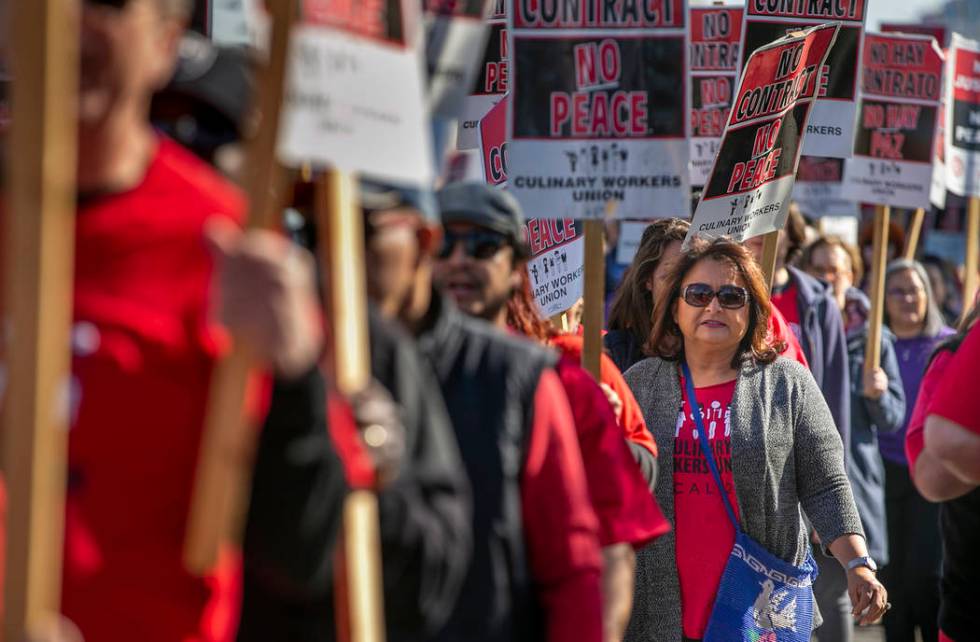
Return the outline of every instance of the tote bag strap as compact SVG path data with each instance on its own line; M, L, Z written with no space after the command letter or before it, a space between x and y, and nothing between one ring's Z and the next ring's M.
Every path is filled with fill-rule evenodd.
M695 390L689 368L685 361L681 361L681 366L683 371L689 404L691 408L691 413L694 419L702 449L721 497L727 513L737 532L741 532L740 524L730 503L728 495L722 482L719 470L715 461L701 415L700 406L697 401Z

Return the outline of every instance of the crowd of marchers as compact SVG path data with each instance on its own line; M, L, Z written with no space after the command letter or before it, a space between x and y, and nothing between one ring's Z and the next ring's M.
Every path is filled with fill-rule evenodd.
M355 487L377 490L387 640L644 642L743 639L719 614L721 597L751 591L747 609L757 626L825 640L852 640L853 627L884 620L887 640L974 640L972 608L980 525L980 400L973 366L980 357L973 302L954 320L941 275L916 260L890 260L885 276L880 368L864 368L871 313L862 252L838 238L816 234L796 210L780 233L772 288L760 269L762 243L688 237L687 221L663 217L647 226L634 260L609 288L611 298L598 379L582 368L583 334L542 318L529 286L524 211L508 192L480 183L450 182L435 190L361 177L354 198L364 226L372 383L357 395L340 395L330 376L331 325L322 310L314 209L311 186L298 180L278 230L242 230L247 202L231 182L250 84L247 59L202 42L180 49L190 4L182 0L86 0L82 3L72 377L75 394L69 445L61 621L48 639L99 642L308 642L338 639L336 573L344 500ZM182 554L212 373L230 335L250 349L266 373L248 404L259 425L243 542L229 543L212 572L200 578L185 570ZM812 600L781 604L770 588L728 576L733 554L746 540L786 567L809 569Z

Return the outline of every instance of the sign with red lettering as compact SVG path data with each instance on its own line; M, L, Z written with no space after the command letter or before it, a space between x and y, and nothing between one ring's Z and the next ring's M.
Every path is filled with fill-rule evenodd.
M949 55L947 83L945 134L946 146L945 152L946 184L949 191L959 196L980 196L980 43L953 33Z
M612 205L620 218L648 218L655 203L658 214L684 216L689 210L689 112L686 33L686 0L648 0L641 2L512 0L508 19L510 63L509 73L508 160L510 188L527 212L577 218L601 218Z
M584 237L580 229L572 219L529 219L525 229L531 252L531 257L527 266L533 295L543 316L547 318L568 311L584 294Z
M852 157L846 161L843 195L852 200L904 208L929 208L933 169L932 163L941 97L944 56L933 37L910 34L885 34L867 33L862 54L861 96L858 112L859 116Z
M744 10L742 6L714 6L710 7L691 7L689 11L691 81L692 85L691 144L690 178L692 186L703 186L708 178L715 155L718 150L731 105L738 70L741 59L739 48Z
M481 155L485 179L488 184L502 187L506 185L507 179L507 150L506 127L507 105L508 100L506 98L494 106L490 111L480 122L479 128Z
M434 174L429 123L425 105L422 72L422 40L420 6L408 0L304 0L303 20L292 32L277 152L285 164L294 166L307 162L404 182L429 184Z
M426 59L429 87L428 96L430 114L453 120L458 117L463 101L474 81L480 57L484 49L487 29L484 19L493 0L423 0L426 29Z
M938 209L945 209L947 193L946 185L945 150L946 99L945 94L940 104L937 130L934 142L932 182L930 192L930 203Z
M529 220L525 228L531 252L531 257L527 266L533 293L542 314L547 317L567 311L584 293L584 237L571 219L536 218ZM506 132L507 98L493 107L480 123L480 139L484 176L487 183L503 188L507 186L507 147Z
M493 0L487 22L488 34L482 61L477 67L475 78L468 95L463 101L457 134L457 149L477 149L479 145L479 123L492 107L500 101L508 90L508 60L507 3L511 0Z
M810 116L803 152L808 155L843 158L851 157L858 89L858 67L864 21L866 16L867 0L747 0L742 42L743 61L755 49L799 29L831 22L841 22L841 28L834 46L819 76L817 100Z
M811 218L820 218L826 216L855 216L859 214L858 204L841 196L845 159L807 156L801 156L796 175L796 180L793 188L792 197L797 203L802 213Z
M784 225L797 171L806 126L819 90L821 71L840 28L839 22L808 29L796 36L788 36L752 52L741 78L719 152L695 213L688 236L718 237L727 236L739 241L779 229Z

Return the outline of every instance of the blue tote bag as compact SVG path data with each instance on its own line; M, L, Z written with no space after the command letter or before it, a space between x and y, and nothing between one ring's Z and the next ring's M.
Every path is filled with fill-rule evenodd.
M797 567L772 554L742 530L726 493L705 431L688 365L682 362L688 398L691 405L701 446L727 512L736 532L735 543L720 582L715 601L704 636L703 642L810 642L814 605L812 585L818 573L814 559L809 552L803 566Z

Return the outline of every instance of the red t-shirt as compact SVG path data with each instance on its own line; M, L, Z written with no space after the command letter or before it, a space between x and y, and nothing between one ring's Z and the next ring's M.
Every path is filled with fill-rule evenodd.
M917 458L924 450L924 430L927 413L927 408L944 378L946 371L954 356L952 352L944 350L937 354L927 370L920 384L919 393L913 410L910 417L906 434L905 449L909 465L910 474L914 477Z
M77 215L74 305L72 406L63 577L63 611L79 626L86 640L105 642L180 642L231 639L237 613L208 602L219 585L228 599L234 575L234 556L220 578L202 579L189 575L181 562L186 522L211 373L218 343L209 323L208 304L212 264L202 239L204 222L214 215L240 221L246 208L243 196L198 159L169 140L161 139L143 182L132 190L82 204ZM203 622L206 615L224 620Z
M602 353L600 361L600 381L609 386L619 397L623 405L622 413L619 420L624 436L632 442L643 446L657 456L657 448L654 438L646 426L642 411L632 392L615 363L607 354ZM563 334L552 339L551 344L573 360L580 361L583 349L584 339L581 335Z
M800 363L809 370L809 365L795 332L793 331L778 307L774 305L770 307L772 312L769 318L768 328L770 337L775 340L785 342L786 347L781 354L785 357L796 361Z
M798 304L798 289L796 283L791 279L789 283L785 288L778 291L774 289L771 295L771 302L781 313L799 341L801 335L800 318Z
M554 371L548 370L542 374L534 399L534 416L521 485L522 515L528 549L528 561L539 604L544 612L547 642L602 642L602 625L600 582L601 561L597 535L597 520L589 499L587 483L570 408L560 381Z
M683 636L695 639L702 639L714 603L717 590L735 540L735 529L728 515L701 447L682 375L683 407L678 416L674 447L675 552L681 593ZM731 465L730 408L736 381L697 389L696 393L715 459L730 501L738 517L738 511Z
M976 324L970 331L950 361L940 385L927 408L927 415L938 415L961 426L980 435L980 397L977 384L977 365L980 361L980 324Z
M613 411L604 394L588 372L583 369L575 359L565 355L555 367L569 399L582 455L591 500L599 521L599 544L605 546L625 542L639 548L658 536L668 532L670 528L633 458L613 415Z

